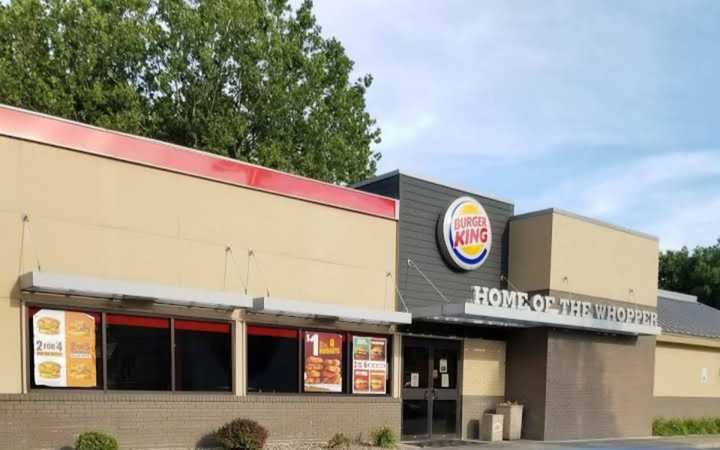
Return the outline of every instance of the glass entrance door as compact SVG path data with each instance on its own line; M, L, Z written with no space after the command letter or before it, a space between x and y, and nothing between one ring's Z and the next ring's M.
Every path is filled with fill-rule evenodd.
M457 438L457 422L458 392L457 381L459 349L459 341L410 338L403 338L403 399L402 434L404 439Z

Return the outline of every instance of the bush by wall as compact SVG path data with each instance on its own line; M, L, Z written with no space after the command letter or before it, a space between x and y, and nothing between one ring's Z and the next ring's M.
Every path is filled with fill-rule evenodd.
M118 450L119 448L118 444L115 438L107 434L96 432L86 432L80 434L75 445L75 450Z
M372 433L372 445L383 448L389 448L393 449L396 448L399 442L399 438L397 436L390 427L383 427Z
M703 418L656 418L653 423L653 435L662 436L701 435L712 434L720 434L720 417L705 417Z
M268 431L256 422L248 419L236 419L219 429L216 433L216 438L225 449L259 450L263 448L268 437Z

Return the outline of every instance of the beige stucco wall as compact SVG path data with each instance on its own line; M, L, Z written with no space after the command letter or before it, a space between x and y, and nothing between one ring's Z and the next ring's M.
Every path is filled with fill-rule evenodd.
M529 216L521 220L514 220L510 222L508 268L511 288L528 292L531 291L547 289L550 278L550 266L552 231L552 214Z
M509 278L516 288L527 291L550 290L566 292L655 307L657 300L657 281L659 248L657 239L555 210L512 218L510 230Z
M656 344L654 383L654 397L720 397L720 348L663 342L659 340ZM707 382L703 383L701 379L702 369L707 369Z
M464 339L463 349L462 396L503 396L505 392L506 343L502 341L496 341L480 339Z
M394 311L393 281L396 264L396 221L390 220L313 203L38 144L0 137L0 281L0 353L9 365L0 372L0 392L19 392L23 381L20 372L20 315L15 286L19 274L34 269L36 254L44 271L167 284L175 286L242 292L247 285L249 296L264 295L267 289L274 297ZM23 226L22 213L29 214L29 222ZM24 228L24 251L19 251Z
M659 249L657 240L562 214L555 213L553 218L552 251L550 289L569 292L656 307L657 299L658 259Z

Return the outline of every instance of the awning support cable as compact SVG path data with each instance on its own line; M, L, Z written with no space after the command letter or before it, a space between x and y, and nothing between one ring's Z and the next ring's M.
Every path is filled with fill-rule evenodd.
M25 236L26 228L27 230L28 237L32 246L37 268L38 271L42 271L42 265L41 267L38 251L34 241L33 242L29 214L23 212L22 219L23 223L21 237L20 262L20 272L23 268L23 260L22 260L24 252Z
M233 246L227 245L225 249L226 255L226 269L225 271L227 276L227 260L228 254L232 261L233 265L239 269L241 268L234 257L234 253L233 252L232 247ZM247 289L247 284L243 281L241 277L238 277L239 280L244 290L244 293L247 294L248 288ZM225 277L224 280L223 286L225 289Z
M249 261L251 257L256 265L261 278L263 283L265 287L266 295L270 298L270 291L267 282L265 278L258 259L254 250L249 248L248 253L248 278L249 276ZM248 286L249 284L249 277L248 279Z
M516 291L524 292L524 291L520 289L512 283L506 275L502 274L501 273L500 279L501 277L501 281L506 281L510 287Z
M395 291L403 306L405 310L405 312L410 312L408 307L405 301L403 296L398 287L394 282L394 291ZM392 272L387 272L386 275L387 278L393 278L393 276Z
M402 294L397 286L395 286L395 289L398 296L405 310L405 312L410 312L408 307L406 303Z
M407 262L408 266L413 267L425 280L425 281L429 283L441 298L447 303L451 303L443 293L439 289L423 272L419 267L412 259L408 258Z

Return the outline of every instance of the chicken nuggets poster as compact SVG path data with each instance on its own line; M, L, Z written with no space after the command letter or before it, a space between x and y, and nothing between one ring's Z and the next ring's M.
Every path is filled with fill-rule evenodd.
M83 313L41 309L33 317L33 335L34 379L37 385L56 387L96 387L97 383L96 370L96 351L95 320L93 316Z
M306 331L304 335L304 353L305 357L304 376L304 392L342 392L342 374L343 340L343 334Z

